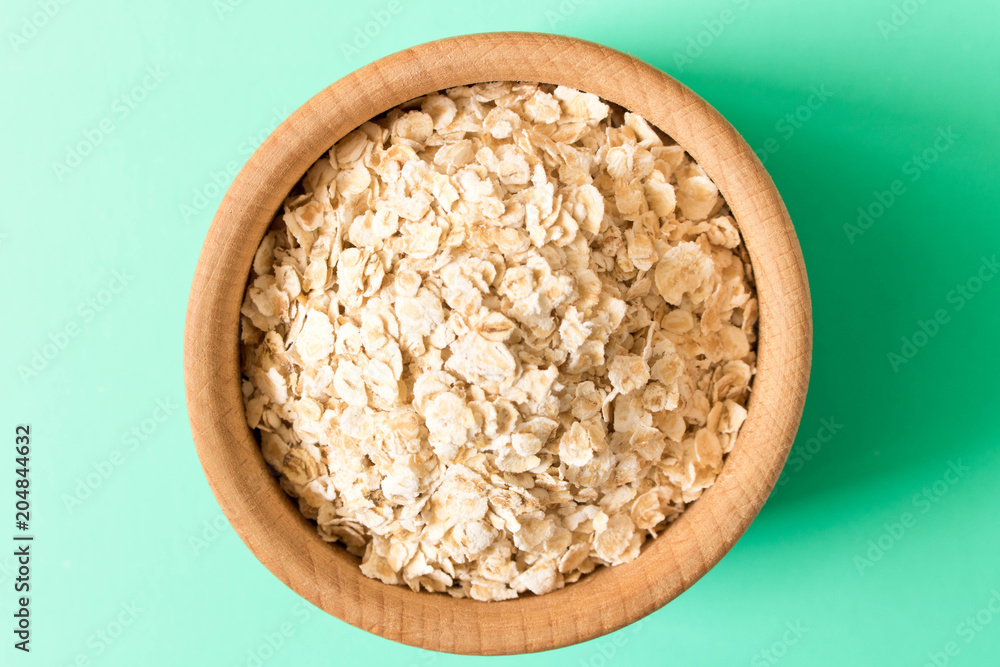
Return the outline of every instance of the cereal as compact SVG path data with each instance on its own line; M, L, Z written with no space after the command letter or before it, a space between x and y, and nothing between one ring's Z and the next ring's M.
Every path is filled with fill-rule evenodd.
M755 361L757 307L749 260L727 205L712 180L684 151L638 116L610 106L596 96L559 86L499 82L452 89L409 102L347 135L308 171L259 245L241 310L243 389L248 424L259 433L263 456L323 538L360 557L363 574L389 584L483 600L501 600L560 589L599 567L627 562L713 483L744 421Z

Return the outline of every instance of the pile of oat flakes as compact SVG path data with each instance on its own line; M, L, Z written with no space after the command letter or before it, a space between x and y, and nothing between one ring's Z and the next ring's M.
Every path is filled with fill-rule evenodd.
M242 311L243 392L249 426L259 432L264 456L322 536L362 558L362 572L384 582L482 600L499 600L558 589L600 566L624 563L714 481L743 421L755 359L756 302L749 261L733 219L716 186L682 149L635 115L610 106L595 96L563 87L522 83L491 83L453 89L412 101L353 131L308 171L257 250Z

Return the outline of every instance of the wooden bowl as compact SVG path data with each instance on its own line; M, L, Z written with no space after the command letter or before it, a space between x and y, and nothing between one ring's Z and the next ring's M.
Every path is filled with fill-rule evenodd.
M635 621L666 604L704 575L740 538L767 499L792 445L804 405L811 359L811 309L805 266L791 221L776 188L755 154L730 124L706 102L670 76L626 54L592 43L548 34L496 33L449 38L407 49L366 66L321 91L284 121L253 154L226 194L210 226L194 276L185 329L185 385L193 436L208 482L231 524L256 557L277 577L310 602L348 623L389 639L432 650L470 654L510 654L551 649L598 637ZM311 165L338 140L365 121L415 97L450 87L497 80L516 80L560 84L596 94L643 116L683 146L718 184L740 227L754 267L760 307L758 367L749 402L749 415L716 483L629 564L600 568L578 582L549 594L499 602L481 602L384 584L361 575L358 560L339 547L324 542L273 478L245 421L238 354L239 311L254 252L285 196Z

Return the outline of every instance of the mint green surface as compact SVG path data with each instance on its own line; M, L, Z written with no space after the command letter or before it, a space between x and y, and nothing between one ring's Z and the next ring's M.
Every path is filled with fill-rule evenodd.
M578 0L475 2L222 2L5 1L0 12L0 195L0 263L3 269L0 603L3 665L591 665L1000 665L1000 425L998 421L1000 280L992 263L1000 250L998 187L1000 11L995 1L908 0L647 2ZM419 651L365 633L309 606L261 566L224 520L197 461L183 403L182 331L190 281L207 227L224 190L252 150L280 120L329 83L378 57L433 38L491 30L551 31L586 38L632 53L679 78L721 111L764 158L795 222L809 271L815 318L815 352L808 404L783 483L733 552L689 591L636 626L582 645L522 658L478 659ZM13 650L14 426L32 426L32 653ZM67 152L86 141L98 144L78 163Z

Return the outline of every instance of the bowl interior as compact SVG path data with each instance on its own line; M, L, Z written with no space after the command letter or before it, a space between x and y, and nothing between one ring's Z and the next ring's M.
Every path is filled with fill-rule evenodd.
M804 264L791 221L769 176L744 140L710 105L668 75L625 54L592 43L547 34L495 33L450 38L408 49L371 64L332 84L296 111L258 148L230 187L208 231L192 285L185 332L185 384L192 431L205 474L227 518L260 561L291 588L317 606L354 625L387 638L428 649L471 654L503 654L546 650L590 639L635 621L676 597L712 567L743 534L771 491L794 439L806 395L811 351L811 312ZM533 81L564 85L586 91L640 114L684 147L715 181L738 222L753 265L760 308L757 368L746 421L717 481L630 564L601 568L568 587L543 595L489 603L418 592L365 578L353 556L320 540L313 526L276 484L244 419L238 347L239 310L253 254L286 195L311 165L340 138L364 122L412 98L455 86L497 80Z

